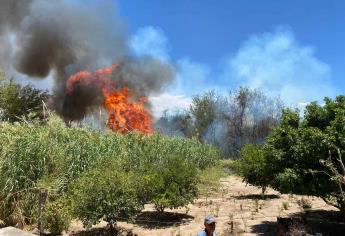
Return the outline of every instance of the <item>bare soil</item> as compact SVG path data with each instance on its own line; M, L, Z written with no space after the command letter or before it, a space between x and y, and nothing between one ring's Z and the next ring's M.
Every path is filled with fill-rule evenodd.
M238 176L229 176L220 180L222 188L218 193L214 193L209 196L204 196L199 199L193 204L188 205L188 207L175 210L168 210L162 215L158 215L154 210L152 205L148 204L142 214L138 216L136 225L123 222L118 222L118 227L120 231L119 235L127 235L150 236L154 235L165 236L195 236L197 232L203 229L203 220L206 215L212 214L216 216L217 220L216 231L218 235L276 235L277 229L277 217L305 216L306 214L315 221L326 221L330 223L333 219L336 225L338 210L328 205L321 199L314 197L281 194L271 189L267 190L264 200L261 194L261 189L253 186L246 186ZM83 229L81 222L76 221L71 224L70 230L64 235L108 235L107 230L106 223L102 222L89 232ZM299 203L302 198L310 202L312 208L306 211L301 207Z

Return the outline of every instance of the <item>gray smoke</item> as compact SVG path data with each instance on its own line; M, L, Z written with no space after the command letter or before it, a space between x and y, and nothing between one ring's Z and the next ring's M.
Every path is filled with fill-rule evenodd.
M70 75L82 70L94 70L98 68L108 66L114 63L121 62L121 69L113 74L116 86L127 86L139 96L146 95L157 92L174 78L174 71L172 67L156 59L147 57L128 59L130 54L127 44L128 40L125 24L115 15L115 5L110 1L97 1L97 8L92 1L83 1L84 5L76 4L71 1L27 0L0 0L0 70L6 70L10 67L16 71L32 79L43 79L50 75L54 76L53 100L52 104L58 113L68 120L82 119L90 109L101 104L101 95L97 88L88 86L77 86L73 95L65 95L65 83Z
M133 58L127 58L122 61L119 68L112 74L112 78L115 82L117 86L122 87L129 87L134 93L138 95L142 95L146 96L160 92L164 87L166 85L170 84L174 78L175 74L174 69L171 65L149 56L146 56L139 59Z
M0 33L4 31L9 30L17 29L19 26L24 16L28 14L29 10L29 7L32 1L30 0L1 0L0 13Z

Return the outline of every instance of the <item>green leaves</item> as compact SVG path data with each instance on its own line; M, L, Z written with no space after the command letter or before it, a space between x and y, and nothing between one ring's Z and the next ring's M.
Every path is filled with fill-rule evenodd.
M245 179L243 180L250 184L261 187L263 192L264 192L266 188L269 184L273 176L272 163L268 161L265 155L265 151L262 146L248 144L243 147L240 154L241 155L241 159L235 162L235 168L240 175Z
M102 219L108 222L115 222L119 219L132 219L142 208L143 210L144 203L140 201L139 193L137 190L138 183L133 172L124 172L119 169L115 169L112 165L112 168L96 168L86 173L72 183L70 193L69 193L72 205L72 211L74 216L82 220L85 226L89 228L93 225L98 223Z
M155 208L159 211L163 211L165 207L171 209L181 207L193 202L194 199L196 199L198 192L197 186L198 182L197 167L193 163L186 159L180 156L173 156L169 155L159 163L152 166L151 171L148 172L150 176L155 176L150 180L153 182L147 182L148 186L155 186L150 194L151 196L151 201L155 204Z
M0 123L0 219L4 219L15 212L21 212L19 219L36 219L37 209L29 208L33 201L37 203L37 194L29 198L29 189L40 187L54 190L54 198L49 200L46 217L48 227L55 231L63 229L67 224L64 220L66 214L65 207L70 208L74 216L79 218L89 227L102 219L113 222L120 217L128 219L133 219L136 213L142 209L144 203L152 202L163 209L183 206L193 201L197 195L198 170L204 170L216 164L219 159L219 152L214 148L194 140L179 138L170 138L159 135L146 136L136 133L124 135L112 133L102 133L86 129L66 127L63 121L53 115L46 124L35 124L29 126L25 124ZM6 198L15 192L22 191L23 195L16 195L16 198ZM22 210L21 206L26 206L26 211ZM20 205L14 204L21 201Z
M298 111L284 110L280 125L275 129L264 146L265 152L264 159L272 164L274 174L268 184L283 193L291 193L313 195L321 197L324 199L337 199L331 203L340 209L345 209L345 200L341 190L345 187L343 183L337 182L339 178L334 175L338 176L341 169L340 159L345 149L345 96L339 96L334 100L325 97L325 105L321 106L315 102L308 105L304 114L304 119L299 118Z
M190 111L191 115L195 118L192 134L200 140L202 139L206 132L209 127L216 118L216 110L217 96L215 92L214 91L210 91L200 95L194 96L192 99L192 104L190 108Z
M48 98L48 94L46 91L42 91L31 86L30 85L22 86L16 83L14 79L0 79L0 120L8 121L12 122L21 121L23 118L30 121L35 120L41 120L44 118L43 109L43 101L46 101Z
M298 110L285 109L281 118L279 126L275 128L273 132L268 138L266 144L262 147L248 145L243 148L241 152L242 159L236 164L238 172L242 175L245 181L251 184L259 186L270 186L278 190L283 193L290 193L310 195L321 197L328 203L339 208L345 217L345 197L343 191L345 187L344 177L345 167L343 168L345 144L345 96L339 96L334 100L325 97L325 105L321 106L315 102L308 105L304 114L304 119L300 118Z

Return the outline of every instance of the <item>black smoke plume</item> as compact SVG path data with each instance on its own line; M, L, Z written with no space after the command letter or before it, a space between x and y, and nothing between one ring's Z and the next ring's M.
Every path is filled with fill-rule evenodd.
M174 70L172 66L157 59L150 57L135 58L128 49L128 38L125 25L116 15L116 6L110 1L83 1L83 5L77 4L72 1L22 0L0 0L0 70L12 70L31 79L44 79L50 75L54 77L53 96L52 105L57 112L67 120L75 120L82 119L92 107L98 107L101 103L101 95L99 91L92 91L98 88L87 86L79 86L72 95L66 95L65 84L70 75L82 70L94 70L98 68L108 66L114 63L120 63L121 67L113 73L112 78L117 86L128 86L138 96L146 96L158 92L174 79Z

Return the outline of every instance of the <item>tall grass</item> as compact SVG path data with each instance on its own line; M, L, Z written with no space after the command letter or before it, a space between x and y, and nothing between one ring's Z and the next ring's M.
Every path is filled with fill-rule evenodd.
M37 195L34 188L43 187L56 190L59 197L67 194L70 183L94 166L99 164L103 158L120 163L124 171L134 171L146 166L152 167L166 158L173 156L183 158L194 165L200 170L204 170L216 164L219 158L219 152L211 146L202 144L195 140L179 138L170 138L156 134L149 136L133 133L123 135L110 132L103 133L85 128L68 128L57 116L52 116L46 125L39 124L31 126L20 124L0 123L0 219L7 224L14 224L14 219L20 219L21 223L29 222L36 217L37 209L29 206L33 204L30 199L36 199Z

